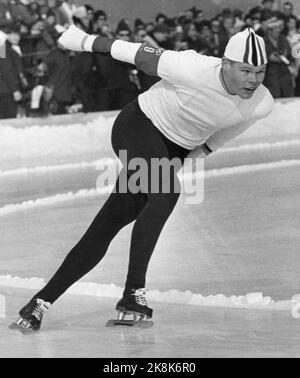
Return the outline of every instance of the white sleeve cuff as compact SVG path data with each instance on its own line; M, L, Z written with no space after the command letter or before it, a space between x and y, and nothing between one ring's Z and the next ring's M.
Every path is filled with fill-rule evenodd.
M111 55L114 59L118 60L132 64L135 64L135 55L136 57L137 52L142 44L140 43L136 43L128 42L120 40L116 40L112 45L111 50Z
M92 47L94 42L97 37L96 35L89 35L84 43L83 47L84 51L88 52L92 52Z

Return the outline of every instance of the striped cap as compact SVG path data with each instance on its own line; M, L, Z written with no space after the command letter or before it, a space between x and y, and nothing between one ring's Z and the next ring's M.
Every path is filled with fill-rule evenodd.
M268 63L267 57L265 43L262 37L258 36L253 29L249 27L242 32L240 32L231 37L226 47L224 55L227 58L233 61L250 64L254 66L258 66Z

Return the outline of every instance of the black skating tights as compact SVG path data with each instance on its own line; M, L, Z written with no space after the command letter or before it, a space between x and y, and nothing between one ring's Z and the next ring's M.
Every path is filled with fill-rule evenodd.
M125 179L127 183L132 174L138 170L125 170L123 166L113 191L82 238L69 253L56 273L44 288L34 296L51 303L55 301L74 283L86 274L99 263L104 256L112 240L121 229L135 220L131 240L129 266L125 290L145 287L146 274L148 265L159 236L179 197L180 184L176 174L178 170L174 169L170 181L170 191L166 194L162 187L154 193L149 188L153 179L150 167L148 173L149 183L148 190L141 190L136 194L128 192L120 193L119 186L120 180ZM137 99L124 108L115 121L112 132L112 145L117 157L120 150L127 150L128 162L133 158L143 158L151 168L151 158L164 158L171 159L176 158L182 164L189 151L168 140L141 111Z

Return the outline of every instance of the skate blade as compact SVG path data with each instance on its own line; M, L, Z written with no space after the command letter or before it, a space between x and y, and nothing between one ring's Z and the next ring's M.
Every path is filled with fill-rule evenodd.
M121 307L116 308L116 309L118 313L117 320L123 320L128 316L133 316L133 320L136 321L147 321L151 318L144 314L139 312L131 311L133 310L128 310L122 307Z
M16 322L12 323L9 327L9 329L14 330L16 330L22 333L23 334L28 334L34 331L30 323L22 318L19 318Z
M145 328L149 328L153 326L153 321L141 320L135 321L137 320L119 320L111 319L107 322L106 327L124 326L131 327Z

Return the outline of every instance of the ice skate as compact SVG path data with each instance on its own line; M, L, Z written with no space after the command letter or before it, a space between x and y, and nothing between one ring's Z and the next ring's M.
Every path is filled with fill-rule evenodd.
M125 326L135 326L145 328L151 327L154 323L150 320L152 317L153 310L147 306L147 302L145 297L146 289L134 289L128 294L123 296L116 306L116 309L118 313L116 320L112 319L108 321L107 326L118 326L116 325ZM127 316L130 319L126 319Z
M26 333L32 331L36 331L40 329L44 313L50 308L51 304L42 300L37 298L38 299L33 299L24 307L19 311L20 318L9 327L10 329L14 329L18 330L23 333Z

